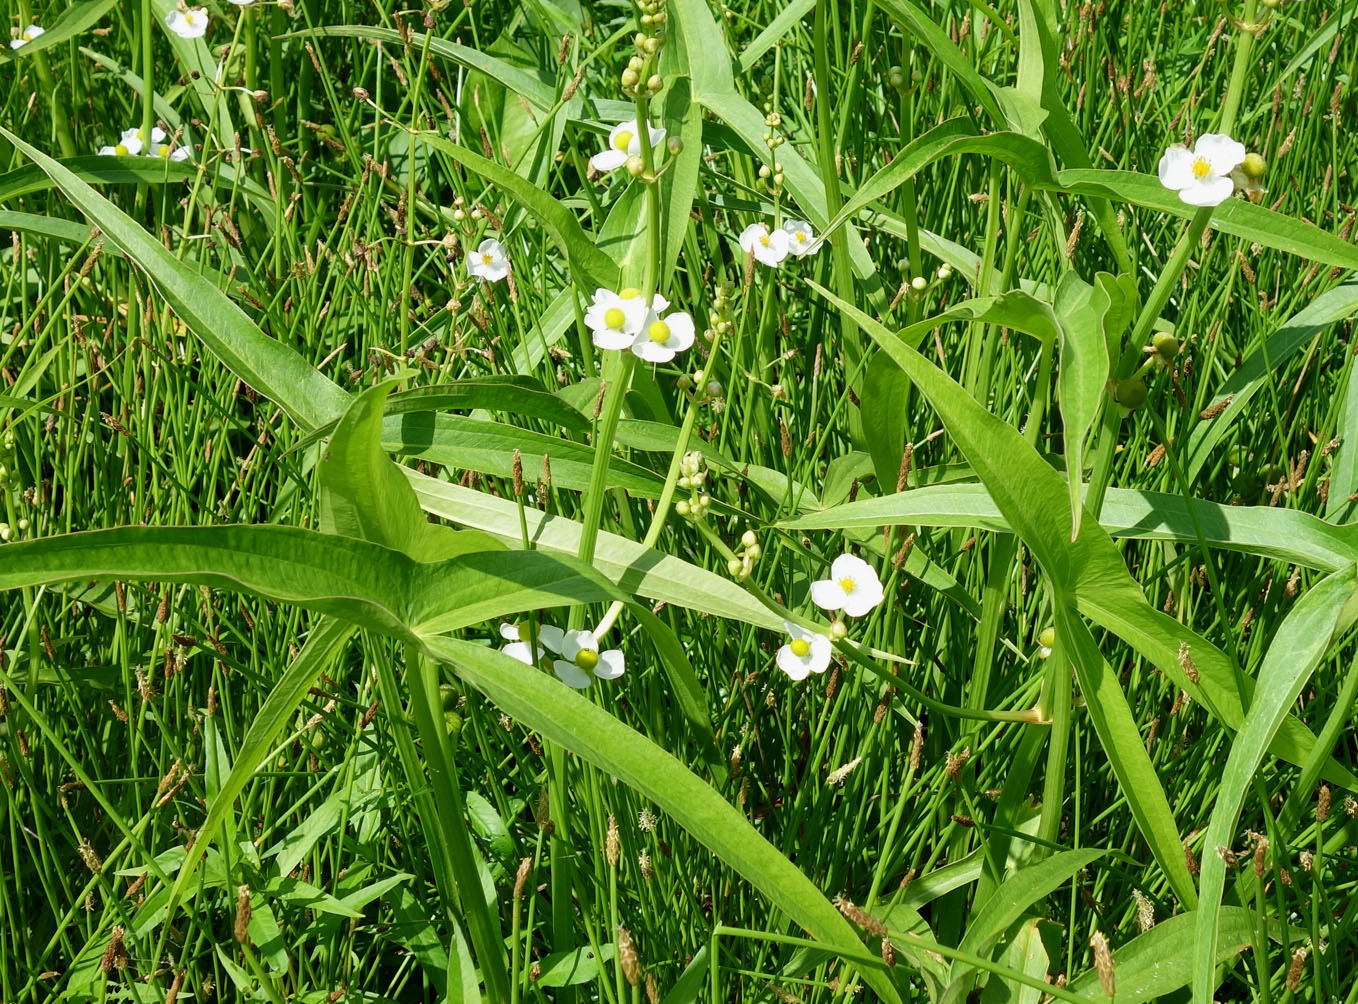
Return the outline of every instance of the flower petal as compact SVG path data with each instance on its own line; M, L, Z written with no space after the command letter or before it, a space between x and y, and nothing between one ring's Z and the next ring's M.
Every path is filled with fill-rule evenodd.
M1228 177L1209 176L1178 192L1180 199L1187 204L1199 207L1212 207L1218 205L1230 197L1234 190L1234 182Z
M530 645L526 642L512 642L501 649L502 653L527 665L533 665L534 661L530 653Z
M631 350L636 357L650 363L660 364L672 361L676 352L665 343L658 343L650 339L648 335L644 332L637 335L631 345Z
M812 583L810 589L812 601L819 607L826 610L839 610L845 603L845 593L836 580L820 580Z
M498 626L500 636L507 641L520 641L520 633L518 625L512 622L501 622Z
M589 163L594 170L601 173L607 173L622 167L628 159L626 152L609 149L591 156Z
M624 675L625 667L623 653L619 650L609 650L600 653L599 661L594 670L595 676L601 679L610 680L617 679Z
M564 632L556 626L544 624L538 627L538 638L539 644L554 653L560 653L564 638Z
M1193 173L1193 154L1185 146L1175 144L1167 149L1159 162L1158 175L1162 184L1172 190L1180 190L1194 183L1196 179Z
M554 660L553 665L555 673L559 679L568 686L578 690L588 689L592 678L572 662L561 660Z
M1195 156L1207 158L1213 175L1227 175L1244 160L1247 152L1244 145L1225 134L1210 133L1200 136L1194 148Z
M811 650L807 658L807 662L811 672L820 674L825 672L831 660L833 648L829 638L821 634L815 634L810 638Z
M784 645L778 651L776 657L776 666L794 681L799 682L804 681L811 671L809 659L800 658L793 653L789 645Z

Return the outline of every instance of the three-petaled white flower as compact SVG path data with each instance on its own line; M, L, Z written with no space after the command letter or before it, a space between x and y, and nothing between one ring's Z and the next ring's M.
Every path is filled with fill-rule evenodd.
M830 662L832 647L829 638L823 634L809 631L785 619L784 627L791 639L780 648L776 656L776 665L794 681L802 681L811 673L824 673Z
M617 124L609 133L607 149L591 157L589 163L594 170L601 172L613 171L625 165L630 158L642 156L641 136L636 118ZM652 150L666 137L666 129L652 126L648 122L647 129Z
M492 238L484 239L477 249L468 253L466 259L466 266L470 276L489 282L496 282L504 279L508 275L510 264L503 247L499 241Z
M753 254L756 260L767 266L778 266L789 254L789 235L785 229L770 230L765 223L755 223L745 228L739 236L740 247L748 254Z
M11 48L16 50L35 39L44 33L45 29L37 24L30 24L21 31L18 37L11 40L10 44Z
M203 7L190 7L184 10L172 10L166 15L165 22L168 28L179 37L187 39L194 39L202 37L206 32L209 22L209 15L207 9Z
M630 348L644 328L650 312L639 290L634 288L624 289L619 294L604 288L598 288L584 317L585 323L591 330L594 345L604 350L622 350Z
M101 155L136 156L145 149L148 155L171 156L171 152L163 154L159 152L168 134L158 126L152 126L150 134L151 147L147 148L146 129L135 127L123 130L117 144L104 146L97 151ZM184 156L175 159L184 159L187 155L187 148L185 148Z
M788 254L798 257L803 257L813 252L818 246L815 240L814 232L809 223L798 220L789 220L783 224L782 229L787 235Z
M254 0L230 0L231 3L237 6L241 7L248 6L254 3Z
M526 621L520 624L512 623L500 623L499 634L509 643L502 648L502 652L519 661L529 665L536 665L548 652L560 655L564 634L561 629L551 625L541 625L533 629ZM536 651L530 639L535 629L536 635Z
M842 610L847 616L858 617L867 614L881 602L885 593L874 569L862 559L850 554L843 554L832 562L830 579L813 582L811 586L811 598L816 605L826 610Z
M1234 190L1234 183L1229 174L1245 160L1247 151L1244 145L1223 134L1209 133L1199 137L1192 150L1178 144L1169 147L1159 162L1158 171L1159 179L1164 186L1179 193L1180 199L1187 204L1200 207L1216 206L1230 197Z
M560 654L563 658L554 661L553 666L557 676L569 686L575 689L586 689L593 678L612 680L620 678L625 672L623 653L619 650L599 651L598 642L593 633L587 630L572 630L566 632L561 643Z

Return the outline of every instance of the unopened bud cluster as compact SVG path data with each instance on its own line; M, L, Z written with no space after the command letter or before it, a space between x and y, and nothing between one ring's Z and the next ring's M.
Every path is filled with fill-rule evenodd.
M735 556L728 560L728 572L738 580L745 580L752 572L755 564L762 555L762 548L757 535L753 530L746 530L740 540L741 548L735 552Z
M735 290L731 285L723 283L717 287L709 312L708 325L704 332L704 337L710 344L719 334L724 336L730 332L732 325L730 319L730 309Z
M633 40L636 51L621 74L620 81L623 92L633 98L640 96L643 89L647 95L653 96L663 89L664 83L662 76L656 70L659 54L665 42L663 27L668 19L664 0L643 0L638 5L638 20L642 30L635 34Z
M762 136L769 150L771 164L761 165L758 171L759 177L775 195L781 190L785 182L783 167L776 157L776 150L786 141L786 137L780 131L782 124L781 115L772 109L772 105L765 105L766 115L765 120L766 130Z
M680 463L680 476L677 483L679 488L690 491L690 498L677 500L674 507L678 515L698 521L706 517L710 508L711 496L706 492L707 473L702 453L698 450L685 453Z

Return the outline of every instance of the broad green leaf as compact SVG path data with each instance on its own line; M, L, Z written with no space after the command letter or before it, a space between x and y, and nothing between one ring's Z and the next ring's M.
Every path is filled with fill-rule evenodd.
M703 154L702 131L702 110L693 100L690 75L692 71L685 53L683 68L677 73L667 71L662 118L669 133L682 141L683 147L678 155L671 157L661 182L665 227L663 236L658 284L662 292L670 289L684 239L692 223L691 216L693 202L699 187L699 177ZM681 49L679 44L671 44L662 49L662 60Z
M296 422L308 429L338 417L347 404L349 395L306 362L293 349L265 336L241 309L208 280L195 273L130 218L64 166L0 127L0 132L46 173L83 214L102 231L103 237L145 271L167 303L189 328L230 370L279 405Z
M0 231L7 230L45 237L78 247L82 246L95 238L89 225L47 216L18 212L0 211ZM0 179L1 186L4 179Z
M629 785L663 809L671 818L749 882L778 909L833 951L841 949L860 954L863 947L854 931L818 888L769 842L731 805L669 754L585 698L550 677L497 652L449 637L427 639L425 647L433 657L451 665L462 678L482 692L514 719ZM895 985L882 968L863 970L862 979L885 1001L900 1002Z
M591 292L596 287L619 289L619 275L617 266L593 244L569 209L558 200L509 169L465 148L435 135L418 133L417 138L510 196L538 222L565 258L578 284Z
M1083 473L1084 439L1100 408L1109 374L1109 352L1104 321L1113 303L1105 285L1116 287L1110 275L1100 272L1096 286L1085 284L1072 272L1067 272L1058 286L1053 306L1061 327L1059 382L1060 405L1063 423L1064 452L1072 515L1072 541L1078 535L1083 511L1081 490Z
M550 458L553 484L557 487L584 491L590 484L594 447L565 439L521 429L509 424L462 416L421 411L390 415L383 422L382 449L400 456L426 459L455 470L470 470L505 478L512 477L514 450L519 449L526 477L531 481L541 469L544 455ZM658 497L664 485L664 476L616 456L609 465L607 487L620 488L640 497Z
M1050 966L1050 960L1039 929L1042 920L1034 918L1025 922L1009 943L1002 961L1009 968L1045 982ZM1034 987L1021 985L1015 986L1000 978L993 977L987 982L979 1004L1038 1004L1043 998L1043 993Z
M1183 913L1166 919L1112 953L1116 994L1112 1001L1102 991L1097 972L1090 969L1070 983L1070 989L1095 1004L1136 1004L1164 999L1189 983L1193 974L1193 929L1197 919L1197 913ZM1219 941L1215 964L1228 961L1250 945L1257 919L1254 912L1238 906L1221 908Z
M1216 984L1215 967L1221 937L1218 927L1227 866L1217 848L1230 848L1237 835L1236 827L1251 783L1273 740L1299 694L1337 636L1348 629L1358 611L1354 601L1358 594L1358 573L1352 568L1327 576L1298 600L1274 635L1257 674L1258 681L1249 709L1230 749L1206 833L1201 875L1201 904L1195 919L1192 987L1194 1004L1212 1004Z
M456 410L484 410L540 420L573 432L586 432L592 427L588 418L558 395L546 389L533 377L509 375L494 375L395 391L385 402L383 412L386 416L422 412L442 412ZM331 435L338 423L337 419L318 427L290 448L296 451ZM0 214L1 227L4 214Z
M1149 604L1109 536L1091 519L1083 521L1076 539L1071 539L1072 518L1068 489L1061 475L1041 459L1017 431L985 410L939 369L877 321L812 281L807 284L841 310L852 312L864 330L896 359L939 413L946 427L984 484L1000 512L1028 546L1058 589L1073 595L1082 614L1114 633L1173 679L1231 729L1239 727L1248 693L1241 695L1231 663L1220 649ZM1275 754L1293 763L1304 763L1315 738L1300 722L1289 718L1279 731ZM1179 650L1187 645L1201 675L1197 683L1188 678L1179 663ZM1325 775L1342 784L1358 783L1347 769L1331 760Z
M45 26L44 34L14 50L7 45L0 52L0 60L19 60L83 35L111 10L117 6L118 0L76 0L61 13L56 20Z
M1069 595L1058 590L1054 613L1057 635L1074 669L1087 712L1134 819L1142 835L1180 902L1189 910L1197 905L1197 892L1185 862L1181 838L1166 793L1158 777L1139 728L1117 676L1104 659L1089 630L1069 604Z
M607 943L599 946L599 953L589 946L546 956L536 965L541 967L540 971L535 968L536 977L534 981L538 986L553 987L575 986L591 982L599 978L602 963L612 961L616 953L614 943Z
M1350 281L1321 294L1287 320L1235 370L1213 395L1207 408L1223 407L1214 419L1201 422L1193 428L1183 461L1188 481L1193 483L1210 458L1212 452L1256 393L1278 378L1278 370L1293 354L1311 343L1316 336L1331 326L1358 312L1358 281ZM1336 490L1331 492L1331 499L1347 497ZM1358 448L1358 436L1354 436L1350 448ZM1342 428L1338 432L1347 439Z
M623 536L600 531L593 565L629 595L640 595L704 613L734 619L781 633L782 618L769 610L731 580L664 553L647 548ZM509 542L521 540L518 507L512 502L406 470L423 510L465 526L483 530ZM575 521L525 508L529 537L536 547L558 554L578 554L581 525Z
M195 182L200 168L192 162L179 162L143 156L102 156L91 154L54 162L79 180L94 185L181 185ZM204 183L228 189L236 187L257 212L255 216L269 229L273 226L276 206L269 194L252 179L228 165L218 165L204 175ZM64 183L39 163L18 167L0 176L0 201L6 202L56 187L64 190Z
M1311 224L1239 198L1231 198L1217 207L1210 222L1212 229L1304 258L1347 269L1358 269L1358 247ZM1094 196L1141 206L1185 219L1192 219L1197 209L1182 202L1176 193L1165 188L1155 176L1137 172L1094 169L1070 169L1057 172L1058 189L1069 193Z
M1059 852L1019 871L998 886L989 899L977 905L971 913L966 931L958 949L975 955L985 955L999 937L1033 907L1062 886L1081 870L1105 854L1103 849L1081 849ZM954 977L967 970L965 963L955 961L951 971Z
M906 440L907 403L910 383L904 372L885 353L878 351L870 357L861 389L863 432L880 490L885 491L896 484Z
M1106 493L1099 524L1113 538L1165 540L1196 544L1195 515L1207 546L1248 553L1331 572L1358 562L1358 527L1334 526L1299 510L1262 506L1233 506L1197 499L1187 502L1182 495L1113 488ZM925 486L879 498L866 498L784 521L778 525L791 530L828 529L872 529L892 525L914 525L975 528L1009 533L1010 527L983 484L942 484Z
M921 9L909 0L879 0L879 7L911 37L930 51L959 83L974 103L980 106L995 127L1007 121L989 84L978 72L964 53L951 41L946 32Z
M786 35L814 6L815 0L793 0L781 9L777 15L740 53L739 64L742 71L747 72L763 55Z

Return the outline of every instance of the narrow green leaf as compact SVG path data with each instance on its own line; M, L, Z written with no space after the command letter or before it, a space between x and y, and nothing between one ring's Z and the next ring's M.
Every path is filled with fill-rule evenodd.
M1196 915L1192 983L1194 1004L1212 1004L1216 985L1216 964L1221 937L1218 926L1226 875L1226 860L1215 850L1230 847L1236 836L1236 826L1251 782L1283 721L1338 632L1352 624L1358 576L1353 567L1324 578L1299 599L1274 635L1257 675L1258 683L1244 721L1230 749L1206 833L1201 876L1201 905Z
M1058 286L1053 306L1061 326L1059 385L1067 479L1072 515L1072 541L1078 536L1083 511L1081 490L1083 473L1084 439L1102 404L1110 366L1105 322L1113 301L1103 284L1113 285L1112 276L1100 272L1099 282L1092 287L1080 280L1074 272L1067 272Z
M95 25L104 15L117 6L118 0L76 0L61 13L53 22L46 26L43 34L14 50L7 45L0 52L0 59L17 60L23 59L82 35Z

